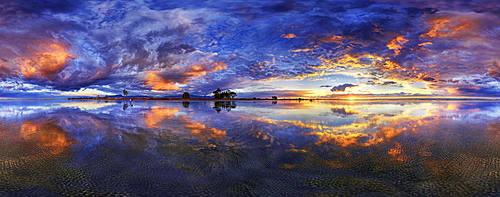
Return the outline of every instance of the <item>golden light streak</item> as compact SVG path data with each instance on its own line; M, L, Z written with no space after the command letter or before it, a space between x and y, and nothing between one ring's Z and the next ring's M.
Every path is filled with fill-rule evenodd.
M431 42L426 42L418 44L418 46L432 45L434 44Z
M290 51L292 52L306 52L314 50L309 48L305 48L303 49L296 49Z

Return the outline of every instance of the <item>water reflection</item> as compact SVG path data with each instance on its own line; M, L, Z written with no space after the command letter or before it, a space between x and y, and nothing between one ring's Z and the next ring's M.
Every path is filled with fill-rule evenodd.
M232 109L236 108L236 105L234 101L216 101L215 100L213 109L214 109L219 113L224 109L229 112Z
M253 101L195 102L135 101L132 106L129 102L61 101L14 102L0 101L0 149L0 195L112 195L139 196L152 195L225 196L355 195L438 196L478 196L498 195L500 184L500 102L335 102Z
M52 148L52 154L58 154L75 142L74 140L70 140L68 134L52 120L38 120L36 121L28 120L21 124L20 133L21 137L26 140L32 140L36 142L39 146L50 147Z
M182 104L184 108L189 108L190 102L188 101L183 101Z

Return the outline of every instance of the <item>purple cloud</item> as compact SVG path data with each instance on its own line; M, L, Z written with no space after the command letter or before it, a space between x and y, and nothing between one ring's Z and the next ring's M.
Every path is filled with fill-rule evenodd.
M332 87L330 90L333 92L343 92L347 89L345 88L356 87L359 85L350 84L346 84L348 83Z

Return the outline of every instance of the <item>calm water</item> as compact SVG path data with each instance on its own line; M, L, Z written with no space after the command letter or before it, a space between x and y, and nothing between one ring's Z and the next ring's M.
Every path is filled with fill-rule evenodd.
M129 102L65 101L0 101L0 196L39 195L51 196L66 195L179 196L433 196L500 196L500 102L424 101L394 101L354 102L286 101L188 102L142 101Z

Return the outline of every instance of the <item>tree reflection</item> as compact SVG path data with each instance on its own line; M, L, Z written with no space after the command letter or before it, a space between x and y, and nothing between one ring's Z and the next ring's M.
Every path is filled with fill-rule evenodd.
M229 112L232 109L236 108L236 105L234 101L215 101L214 104L213 109L214 109L219 113L224 109Z

